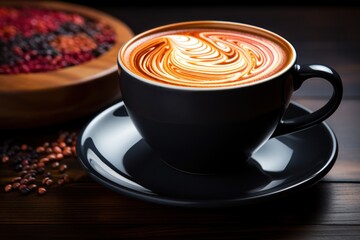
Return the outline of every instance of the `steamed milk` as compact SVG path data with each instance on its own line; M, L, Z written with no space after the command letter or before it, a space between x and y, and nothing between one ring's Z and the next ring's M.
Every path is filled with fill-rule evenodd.
M130 45L126 52L127 66L131 71L145 79L156 82L185 87L202 88L212 88L233 86L240 85L262 80L279 72L288 65L290 57L288 53L289 49L282 44L282 40L274 37L264 37L264 35L257 35L253 33L222 29L198 28L188 29L169 30L164 32L151 34L139 39Z

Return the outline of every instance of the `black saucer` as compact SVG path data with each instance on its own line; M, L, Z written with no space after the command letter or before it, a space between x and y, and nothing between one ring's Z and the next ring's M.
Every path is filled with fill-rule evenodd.
M336 136L328 125L324 123L299 132L271 139L257 152L253 156L248 166L233 174L196 175L178 171L164 163L148 146L140 136L127 114L122 101L105 110L88 123L78 137L77 150L80 161L92 177L101 184L111 189L127 196L158 204L187 207L224 207L242 205L281 196L313 185L329 172L336 160L338 149ZM288 118L301 115L310 111L295 103L291 103L286 116Z

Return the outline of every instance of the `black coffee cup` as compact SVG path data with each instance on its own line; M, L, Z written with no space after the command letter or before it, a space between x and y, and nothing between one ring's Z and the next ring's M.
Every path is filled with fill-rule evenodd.
M172 24L149 30L136 36L125 44L119 52L118 61L120 85L123 100L130 117L141 135L151 148L167 163L174 168L191 173L210 173L231 171L243 166L255 151L259 149L270 138L299 131L315 125L325 120L335 112L341 102L343 89L341 78L335 70L328 66L317 64L296 64L296 52L292 45L282 37L265 29L254 26L238 23L219 21L192 21ZM133 51L133 45L138 41L145 41L155 34L160 35L164 32L182 29L205 29L240 31L245 31L271 40L278 41L285 47L286 63L280 70L262 78L252 82L231 86L219 86L206 88L189 86L179 86L151 80L134 71L129 64L129 52ZM307 115L284 121L283 117L290 102L293 92L299 88L304 81L315 77L327 80L333 86L333 94L327 103L316 111Z

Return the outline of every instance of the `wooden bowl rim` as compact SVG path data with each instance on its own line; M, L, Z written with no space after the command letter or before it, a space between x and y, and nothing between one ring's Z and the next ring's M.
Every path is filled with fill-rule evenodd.
M90 81L94 79L98 79L108 75L118 70L117 63L116 61L118 52L121 46L134 35L133 31L122 21L108 14L99 11L95 9L77 4L65 2L42 2L12 1L10 2L1 2L0 6L11 6L15 7L28 6L68 11L81 14L83 16L98 20L103 20L115 30L116 34L116 41L110 50L97 58L91 60L81 64L47 72L33 73L7 74L0 74L0 93L18 93L32 91L38 91L74 85ZM112 61L115 63L110 66L99 64L99 62L104 62ZM58 76L66 76L61 78Z

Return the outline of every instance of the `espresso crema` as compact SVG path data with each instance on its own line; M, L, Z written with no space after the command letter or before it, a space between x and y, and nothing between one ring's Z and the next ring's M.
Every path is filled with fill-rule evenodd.
M126 50L125 56L127 68L136 74L148 80L178 86L200 88L211 88L226 87L240 85L262 80L284 69L289 63L289 50L281 41L274 38L270 38L246 32L239 31L205 28L196 28L192 29L183 29L166 31L149 35L139 39L131 44Z

